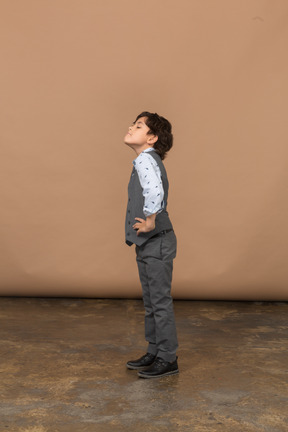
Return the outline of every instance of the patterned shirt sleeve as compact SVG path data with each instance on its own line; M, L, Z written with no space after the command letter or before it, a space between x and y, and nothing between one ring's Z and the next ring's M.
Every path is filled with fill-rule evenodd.
M161 177L161 172L159 167L157 163L153 157L147 152L142 152L134 161L133 163L137 171L140 183L143 190L144 202L143 212L146 217L156 213L160 213L164 207L164 192Z

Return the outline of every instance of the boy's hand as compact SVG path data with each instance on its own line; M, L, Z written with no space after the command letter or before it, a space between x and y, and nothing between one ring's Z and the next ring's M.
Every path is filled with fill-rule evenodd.
M140 218L136 218L134 219L140 222L136 222L133 226L133 229L137 230L137 236L142 232L144 233L149 232L155 229L155 222L156 214L154 214L150 216L147 216L146 220Z

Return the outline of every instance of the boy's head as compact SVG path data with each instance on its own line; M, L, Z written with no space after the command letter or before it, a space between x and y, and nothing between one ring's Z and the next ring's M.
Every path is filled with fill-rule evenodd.
M171 132L171 125L169 121L155 113L155 115L147 111L145 111L138 115L136 119L130 127L128 132L125 136L124 141L127 145L135 150L137 154L138 154L146 148L153 147L162 159L164 159L167 153L171 148L173 144L173 136Z
M156 142L153 145L153 147L157 153L158 153L162 160L164 159L167 153L171 148L173 144L172 126L168 120L161 116L160 117L157 113L143 112L138 115L134 123L142 117L149 130L146 134L155 135L157 138Z

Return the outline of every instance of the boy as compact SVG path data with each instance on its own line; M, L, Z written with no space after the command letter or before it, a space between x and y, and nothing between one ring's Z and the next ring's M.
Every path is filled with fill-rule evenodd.
M176 350L178 346L171 292L173 261L176 255L176 237L167 212L168 182L166 171L162 162L173 143L173 136L171 132L171 124L163 117L147 112L141 112L130 127L123 142L133 149L137 156L133 163L133 169L128 187L128 201L125 226L126 242L129 246L136 244L136 257L142 289L145 312L145 337L148 343L147 353L138 359L127 362L127 368L137 370L140 378L155 378L178 373Z

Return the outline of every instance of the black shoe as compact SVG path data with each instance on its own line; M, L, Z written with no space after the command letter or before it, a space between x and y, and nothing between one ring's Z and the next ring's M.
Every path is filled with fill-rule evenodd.
M156 355L150 354L151 353L147 353L144 355L136 360L132 360L127 362L126 367L129 369L135 370L144 368L145 367L152 365L156 358Z
M142 378L156 378L160 377L179 373L178 365L177 363L177 359L173 362L172 363L165 361L161 358L157 357L155 361L150 367L143 371L138 371L138 376Z

